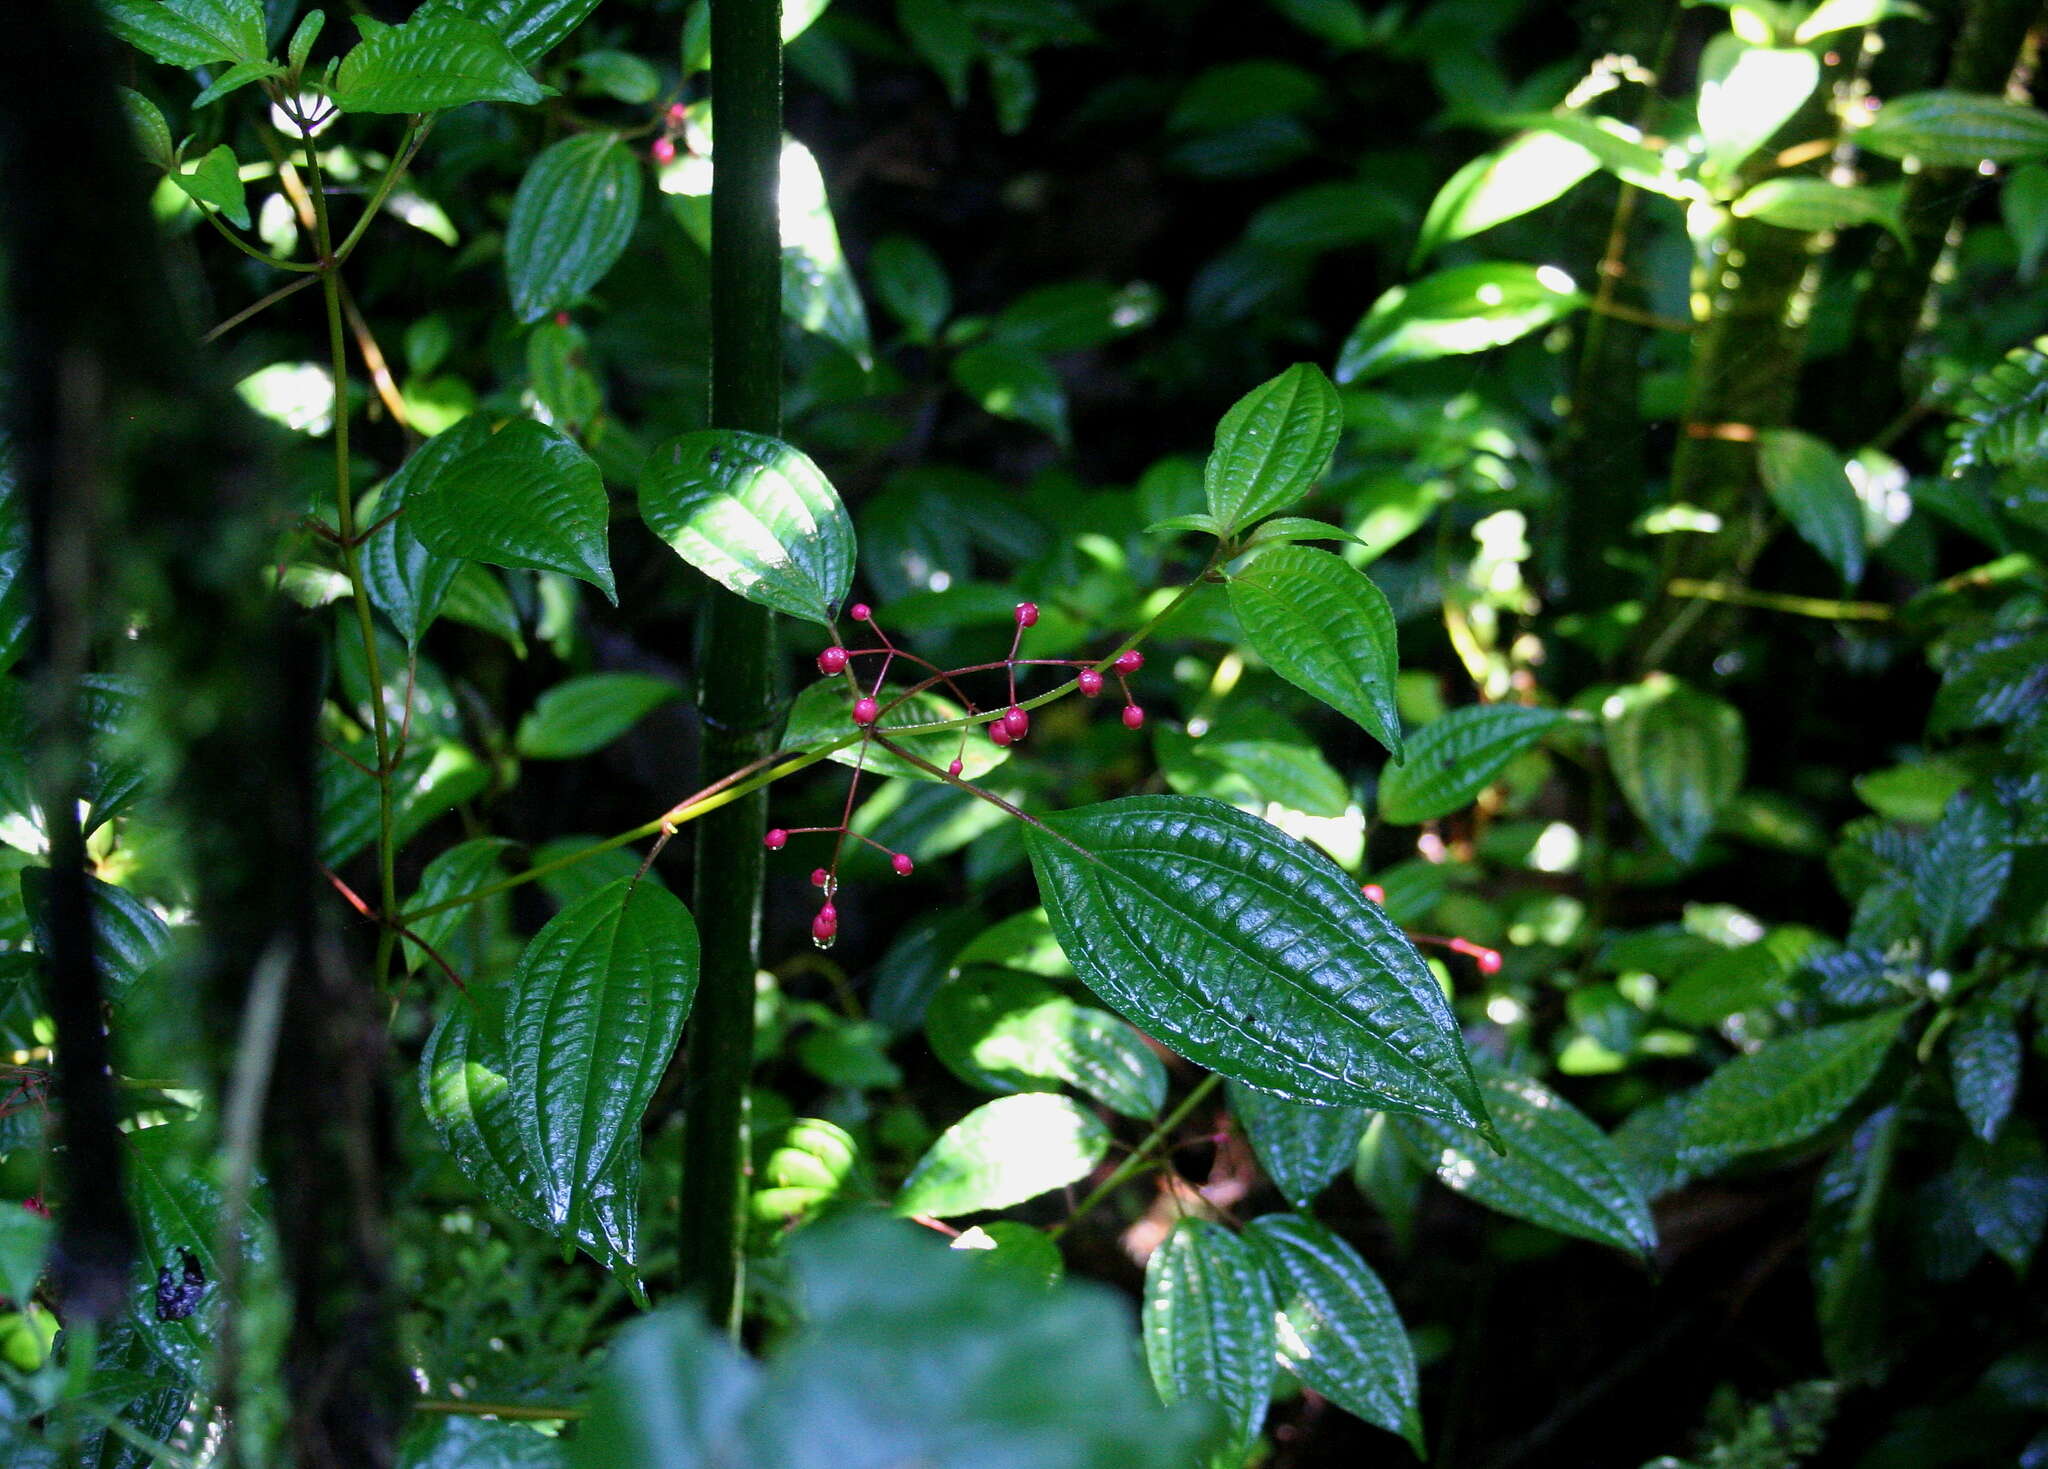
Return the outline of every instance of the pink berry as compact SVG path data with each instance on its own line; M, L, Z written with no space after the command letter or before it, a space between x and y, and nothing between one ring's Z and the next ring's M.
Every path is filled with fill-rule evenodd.
M1124 707L1121 714L1123 724L1129 729L1134 730L1141 728L1144 722L1144 712L1141 707L1134 704L1129 704Z
M671 138L662 137L655 140L651 148L651 154L656 162L665 165L673 161L677 152L675 143Z
M879 705L875 698L865 696L856 701L851 712L851 716L854 723L863 727L873 725L877 720L879 713Z
M948 774L956 778L960 777L964 770L964 763L960 758L955 758L948 764Z
M828 905L815 916L811 928L813 939L821 943L826 943L836 937L837 919L836 911Z
M810 880L813 885L823 889L830 882L830 875L827 869L820 867L813 870Z
M779 850L785 846L789 835L786 829L774 828L766 832L763 839L766 847L772 850Z
M1376 904L1384 906L1386 899L1386 894L1384 889L1381 885L1374 883L1367 883L1362 886L1361 891L1368 900Z
M1114 660L1113 669L1118 673L1127 676L1136 672L1143 666L1144 659L1142 653L1134 648L1121 654Z
M1104 685L1103 674L1093 669L1082 669L1078 675L1077 681L1080 690L1084 696L1093 697L1100 693Z
M1036 604L1028 601L1017 605L1014 614L1017 625L1023 628L1028 628L1036 624L1039 618L1039 609Z
M828 675L838 674L847 666L849 655L846 649L836 645L825 648L817 656L817 664L821 672Z
M849 617L856 622L867 622L871 616L871 610L866 603L855 603L849 609Z
M687 107L682 102L676 102L671 104L667 110L667 117L670 123L676 125L682 125L687 119Z
M900 876L909 876L914 869L914 862L907 854L897 853L892 856L891 865L896 874Z
M1021 740L1028 734L1030 723L1029 714L1020 707L1013 705L1004 713L1001 722L1014 740Z
M567 328L571 325L572 319L570 313L566 311L557 311L554 315L554 323L559 327Z
M997 719L987 726L989 738L995 744L1000 747L1008 747L1012 742L1013 738L1010 733L1005 719Z
M1502 955L1498 951L1487 948L1480 949L1476 955L1476 964L1481 974L1489 976L1499 973L1503 963Z

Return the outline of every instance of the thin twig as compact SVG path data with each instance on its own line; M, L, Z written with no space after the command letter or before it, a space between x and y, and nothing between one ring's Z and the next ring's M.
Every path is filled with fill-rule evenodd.
M303 274L227 318L205 333L200 340L204 344L209 344L256 315L316 282L318 278L317 274Z

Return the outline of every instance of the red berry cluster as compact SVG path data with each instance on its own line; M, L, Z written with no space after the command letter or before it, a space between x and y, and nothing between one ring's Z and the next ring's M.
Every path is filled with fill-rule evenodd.
M1018 668L1047 667L1075 670L1073 686L1090 699L1104 691L1107 675L1114 677L1123 696L1122 724L1133 731L1142 728L1146 714L1131 695L1127 679L1144 666L1141 652L1126 648L1107 661L1021 658L1019 654L1023 632L1039 623L1040 607L1028 600L1015 606L1010 654L999 662L943 669L895 644L877 622L869 605L857 602L847 609L851 621L866 625L877 641L872 647L848 648L836 640L815 656L821 675L844 678L853 697L848 716L863 736L840 823L829 827L773 828L764 834L764 844L773 851L783 848L794 833L823 833L835 836L831 865L814 870L811 881L824 892L825 901L812 923L813 941L826 949L836 940L839 914L835 903L840 855L848 836L883 851L897 875L910 876L915 864L908 854L895 852L850 829L850 821L864 765L882 717L909 698L941 685L959 701L973 721L983 724L990 741L1001 748L1022 742L1031 731L1031 715L1017 698ZM998 712L986 713L959 685L960 677L1001 669L1007 677L1006 697ZM884 701L884 684L890 668L899 658L926 671L923 680ZM962 727L960 752L949 762L945 774L957 783L964 775L967 726ZM855 668L855 659L873 656L880 661L865 687Z

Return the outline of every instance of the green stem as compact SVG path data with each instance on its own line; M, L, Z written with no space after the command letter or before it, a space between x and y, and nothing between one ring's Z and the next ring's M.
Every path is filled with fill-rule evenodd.
M244 241L223 223L214 209L205 205L199 205L201 213L219 234L236 248L258 262L275 269L310 275L320 273L320 264L288 261L262 251Z
M747 1091L751 1077L766 795L736 787L725 803L700 822L695 847L694 911L703 942L698 992L686 1042L688 1054L679 1258L684 1287L696 1295L713 1324L737 1335L743 1306ZM711 0L712 94L717 126L712 193L711 420L712 426L779 436L782 394L779 163L782 141L780 18L778 0ZM741 766L770 752L776 707L771 613L723 590L712 592L706 608L699 697L706 769Z
M372 609L360 565L356 520L350 480L346 342L338 261L333 250L331 222L316 151L309 143L306 152L309 189L315 215L316 242L322 269L321 284L326 308L334 398L333 429L340 559L349 587L364 650L375 752L379 818L377 846L381 914L388 919L398 911L395 875L395 817L392 787L392 762ZM388 975L397 932L388 922L380 927L375 967L380 985Z
M536 1405L453 1399L418 1399L412 1405L413 1412L457 1416L489 1416L507 1420L536 1421L564 1421L577 1420L586 1416L588 1410L579 1406Z
M1151 1154L1166 1142L1186 1119L1223 1081L1222 1075L1211 1073L1195 1086L1186 1097L1099 1186L1088 1194L1065 1221L1052 1227L1048 1233L1056 1239L1148 1164Z

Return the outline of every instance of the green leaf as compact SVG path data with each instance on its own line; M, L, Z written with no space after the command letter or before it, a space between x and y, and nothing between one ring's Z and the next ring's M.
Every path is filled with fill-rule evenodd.
M1381 819L1398 824L1415 824L1447 815L1464 807L1493 782L1515 757L1531 747L1566 718L1560 711L1511 704L1467 705L1430 722L1408 739L1405 763L1382 772L1377 798Z
M1245 550L1276 543L1329 540L1363 544L1357 536L1336 526L1305 517L1279 516L1259 524L1244 545Z
M560 572L595 584L613 603L617 600L606 539L609 506L598 465L566 434L528 418L511 422L474 448L456 454L424 483L413 485L407 496L407 516L420 543L435 553L509 567Z
M1609 761L1625 799L1667 851L1681 863L1691 863L1724 808L1741 784L1746 758L1743 718L1732 705L1661 674L1609 697L1602 709Z
M903 326L909 341L922 344L932 342L952 311L951 285L941 260L922 242L909 236L891 235L877 242L870 251L868 265L874 290L879 300Z
M1233 533L1303 498L1328 468L1343 424L1342 403L1323 371L1311 364L1298 363L1240 398L1220 420L1203 475L1208 506L1225 535Z
M266 51L261 0L101 0L100 10L114 34L159 61L187 70L221 61L238 62L262 59Z
M747 1199L750 1216L759 1224L783 1229L809 1220L832 1202L867 1192L859 1173L859 1148L852 1136L833 1122L815 1118L795 1118L769 1136L753 1140L753 1176Z
M195 98L192 105L194 110L208 105L242 87L255 82L284 74L284 67L274 62L260 59L239 62L232 66Z
M404 1440L398 1469L562 1469L568 1462L562 1440L542 1434L526 1423L451 1414L417 1416L423 1419Z
M1141 1324L1147 1361L1160 1398L1169 1405L1186 1398L1205 1400L1224 1411L1231 1435L1212 1463L1238 1466L1264 1420L1275 1379L1275 1302L1273 1290L1254 1250L1222 1226L1202 1219L1178 1220L1146 1264Z
M1306 1385L1358 1418L1404 1437L1421 1454L1422 1432L1415 1361L1398 1311L1380 1279L1349 1244L1325 1226L1301 1215L1275 1214L1253 1220L1244 1236L1262 1260L1275 1288L1279 1314L1277 1343L1282 1363Z
M1884 104L1866 126L1851 135L1862 147L1892 158L1917 158L1924 166L1973 168L1986 161L2004 166L2048 158L2048 116L2037 108L1992 94L1936 90L1901 95Z
M1552 130L1526 133L1496 152L1473 159L1448 181L1432 201L1409 263L1412 270L1447 244L1478 233L1554 201L1601 166L1598 157L1583 146Z
M1989 916L2012 871L2013 859L2002 817L1990 802L1967 794L1954 799L1946 816L1933 828L1912 867L1911 882L1914 901L1935 963L1947 962L1970 931Z
M1814 53L1802 48L1775 48L1750 45L1729 33L1709 41L1701 60L1698 119L1705 146L1701 170L1708 175L1724 175L1735 169L1766 143L1800 110L1820 80L1820 61Z
M1984 638L1952 648L1941 661L1942 679L1930 716L1930 728L1940 734L2005 722L2036 706L2048 692L2048 629L2037 624L2000 631Z
M1798 44L1805 45L1818 38L1840 31L1873 24L1883 19L1896 16L1928 19L1926 11L1909 0L1822 0L1798 26L1793 37Z
M1254 650L1285 679L1349 717L1390 750L1397 763L1404 757L1401 728L1395 693L1397 658L1395 618L1384 596L1370 579L1332 552L1291 544L1264 553L1228 582L1229 602Z
M1206 797L1138 796L1053 814L1023 834L1053 930L1082 980L1139 1028L1213 1071L1291 1100L1420 1112L1486 1130L1484 1106L1458 1028L1433 977L1404 935L1334 862L1261 820Z
M1554 132L1592 153L1605 171L1634 186L1673 198L1690 201L1701 193L1697 185L1674 172L1657 150L1647 144L1639 130L1610 117L1568 111L1553 113L1510 113L1488 119L1493 125Z
M845 259L822 173L811 151L795 139L785 139L781 155L779 188L783 315L803 329L836 343L864 369L872 366L872 345L865 306Z
M564 139L541 152L528 167L515 194L505 237L506 270L513 310L520 320L530 323L574 305L603 279L626 249L639 218L642 193L642 168L615 132L587 132Z
M1927 759L1902 764L1858 776L1852 783L1858 797L1875 811L1899 821L1929 825L1939 820L1951 798L1967 784L1970 775L1963 767L1942 759Z
M483 1196L512 1217L545 1234L560 1237L564 1230L543 1203L545 1182L522 1136L510 1069L499 1034L502 1016L479 1017L473 1000L463 999L451 1006L424 1046L418 1067L422 1107L441 1142ZM573 1241L600 1264L631 1279L635 1258L640 1165L637 1147L618 1156L574 1225ZM505 997L489 995L495 1005Z
M1455 267L1389 290L1378 299L1344 343L1335 373L1338 382L1363 381L1404 365L1506 345L1583 307L1587 300L1559 268L1511 263L1487 263Z
M977 1268L1028 1281L1048 1289L1063 1281L1066 1266L1056 1243L1044 1231L1016 1221L995 1220L965 1230L953 1240L950 1249L970 1252L968 1257Z
M894 1205L896 1214L947 1217L1009 1207L1082 1178L1101 1161L1111 1138L1101 1121L1070 1098L1050 1093L1026 1093L997 1099L975 1109L943 1133L912 1169Z
M507 1062L523 1147L537 1169L540 1203L553 1225L580 1233L591 1222L604 1226L609 1182L625 1157L638 1154L641 1117L673 1053L697 985L698 941L694 922L679 900L656 884L626 879L609 884L556 916L530 941L515 972L507 1020ZM630 1225L636 1201L626 1196L608 1206ZM634 1255L630 1229L610 1242L629 1260Z
M1794 429L1766 428L1758 436L1758 467L1766 492L1802 538L1840 572L1845 583L1852 586L1861 579L1865 555L1864 513L1841 456L1821 439Z
M320 860L328 866L340 866L377 839L380 816L373 741L365 738L344 752L322 749L316 757ZM438 816L480 793L488 783L488 773L474 754L458 742L414 740L408 747L392 777L395 814L394 841L400 847Z
M2017 1099L2023 1064L2023 1048L2015 1017L2009 1008L1994 997L1981 997L1970 1002L1948 1036L1949 1070L1957 1103L1975 1136L1987 1141L1995 1140Z
M944 697L928 692L917 694L881 716L874 728L926 761L944 768L957 756L962 760L962 778L977 781L1008 759L1009 750L995 745L981 728L969 731L963 745L959 729L905 737L900 730L964 717L965 711ZM793 702L782 739L783 747L812 749L840 739L855 729L850 717L853 698L843 681L828 677L805 687ZM939 778L879 746L869 746L864 759L858 743L833 752L830 758L841 765L860 768L878 775L933 781ZM880 697L885 707L901 692L886 684Z
M461 0L462 7L470 16L488 26L502 38L523 65L531 67L576 29L596 6L599 0Z
M157 1358L186 1378L201 1380L213 1361L223 1321L221 1293L210 1285L223 1277L216 1251L221 1190L198 1161L210 1153L195 1124L151 1126L125 1135L129 1198L137 1230L138 1259L129 1294L130 1321ZM165 1320L156 1310L157 1282L166 1269L182 1283L187 1252L209 1284L189 1316ZM237 1241L243 1256L242 1279L248 1282L264 1258L263 1233L253 1216L244 1224Z
M376 502L376 518L397 517L376 529L366 540L359 558L365 587L374 607L385 615L406 643L413 650L438 615L462 564L461 559L429 551L418 539L411 515L403 513L409 499L430 486L453 464L491 438L489 421L479 414L465 419L422 444L385 484Z
M133 894L88 874L85 878L94 943L94 955L105 999L118 1004L131 986L169 950L172 934L167 924ZM51 943L47 911L50 871L45 867L29 867L20 872L20 889L37 951L48 957Z
M832 485L812 461L792 446L766 436L729 430L703 430L668 440L651 453L641 479L640 509L649 528L693 566L738 595L793 616L829 625L850 588L856 553L853 525Z
M1002 342L1043 352L1062 352L1091 349L1143 328L1158 316L1158 291L1142 282L1119 288L1099 281L1078 280L1057 283L1029 290L1004 307L991 324L991 336Z
M442 8L422 11L402 25L377 29L342 56L333 91L333 102L344 112L391 113L426 113L480 101L498 101L532 105L556 93L535 81L497 32L478 21Z
M2033 1124L2023 1117L2012 1122L1993 1143L1969 1138L1963 1145L1952 1176L1968 1224L1984 1245L2019 1272L2026 1272L2048 1222L2048 1155Z
M18 1207L0 1208L0 1293L16 1304L28 1302L43 1270L54 1228L50 1220Z
M505 876L500 862L514 844L509 838L481 837L462 842L435 857L421 872L419 888L406 906L409 912L465 895ZM453 965L458 973L473 977L482 967L482 948L492 932L487 907L466 904L410 920L411 931ZM409 972L417 972L421 966L432 962L416 943L401 944Z
M1290 1203L1304 1210L1352 1162L1372 1113L1362 1108L1312 1106L1286 1101L1233 1082L1227 1086L1231 1112L1240 1124L1263 1171Z
M1073 1085L1125 1116L1148 1118L1155 1115L1165 1098L1167 1079L1163 1065L1126 1024L1101 1010L1080 1006L1038 977L1012 969L970 968L941 987L930 1000L925 1019L926 1036L939 1060L969 1085L997 1093L1048 1090L1062 1083Z
M1598 1127L1556 1093L1525 1077L1490 1072L1483 1077L1486 1101L1508 1151L1502 1156L1475 1150L1468 1137L1429 1119L1396 1118L1396 1128L1445 1186L1494 1210L1561 1232L1647 1258L1656 1248L1657 1232L1639 1183L1616 1147Z
M1064 448L1068 441L1065 391L1059 379L1039 353L1023 348L994 342L968 347L952 360L951 375L955 384L991 415L1035 426Z
M1900 211L1904 196L1897 189L1850 185L1804 176L1779 176L1755 184L1729 206L1736 217L1757 218L1782 228L1809 233L1847 228L1865 223L1877 223L1897 236L1904 233Z
M519 725L514 744L519 755L531 759L569 759L589 754L613 742L653 710L682 696L683 690L667 678L630 672L611 672L571 678L545 692Z
M1307 738L1275 721L1274 738L1245 737L1244 730L1260 721L1232 720L1195 739L1162 722L1154 728L1163 772L1172 788L1180 794L1209 794L1225 800L1248 791L1253 796L1323 820L1343 817L1350 804L1350 791L1343 777L1327 763Z
M239 227L248 228L251 222L238 164L232 149L225 143L212 148L194 167L166 175L172 183L195 202L218 210Z
M315 9L307 12L293 30L287 45L287 59L291 71L296 74L304 71L313 46L324 29L326 14L323 10Z
M955 108L966 105L970 69L983 50L971 21L953 0L896 0L897 23L917 53L925 59L940 77Z
M1822 1027L1780 1038L1722 1065L1697 1090L1685 1109L1679 1141L1679 1156L1695 1167L1709 1167L1726 1159L1803 1142L1830 1125L1850 1107L1874 1079L1905 1018L1905 1010L1892 1009L1864 1019Z

